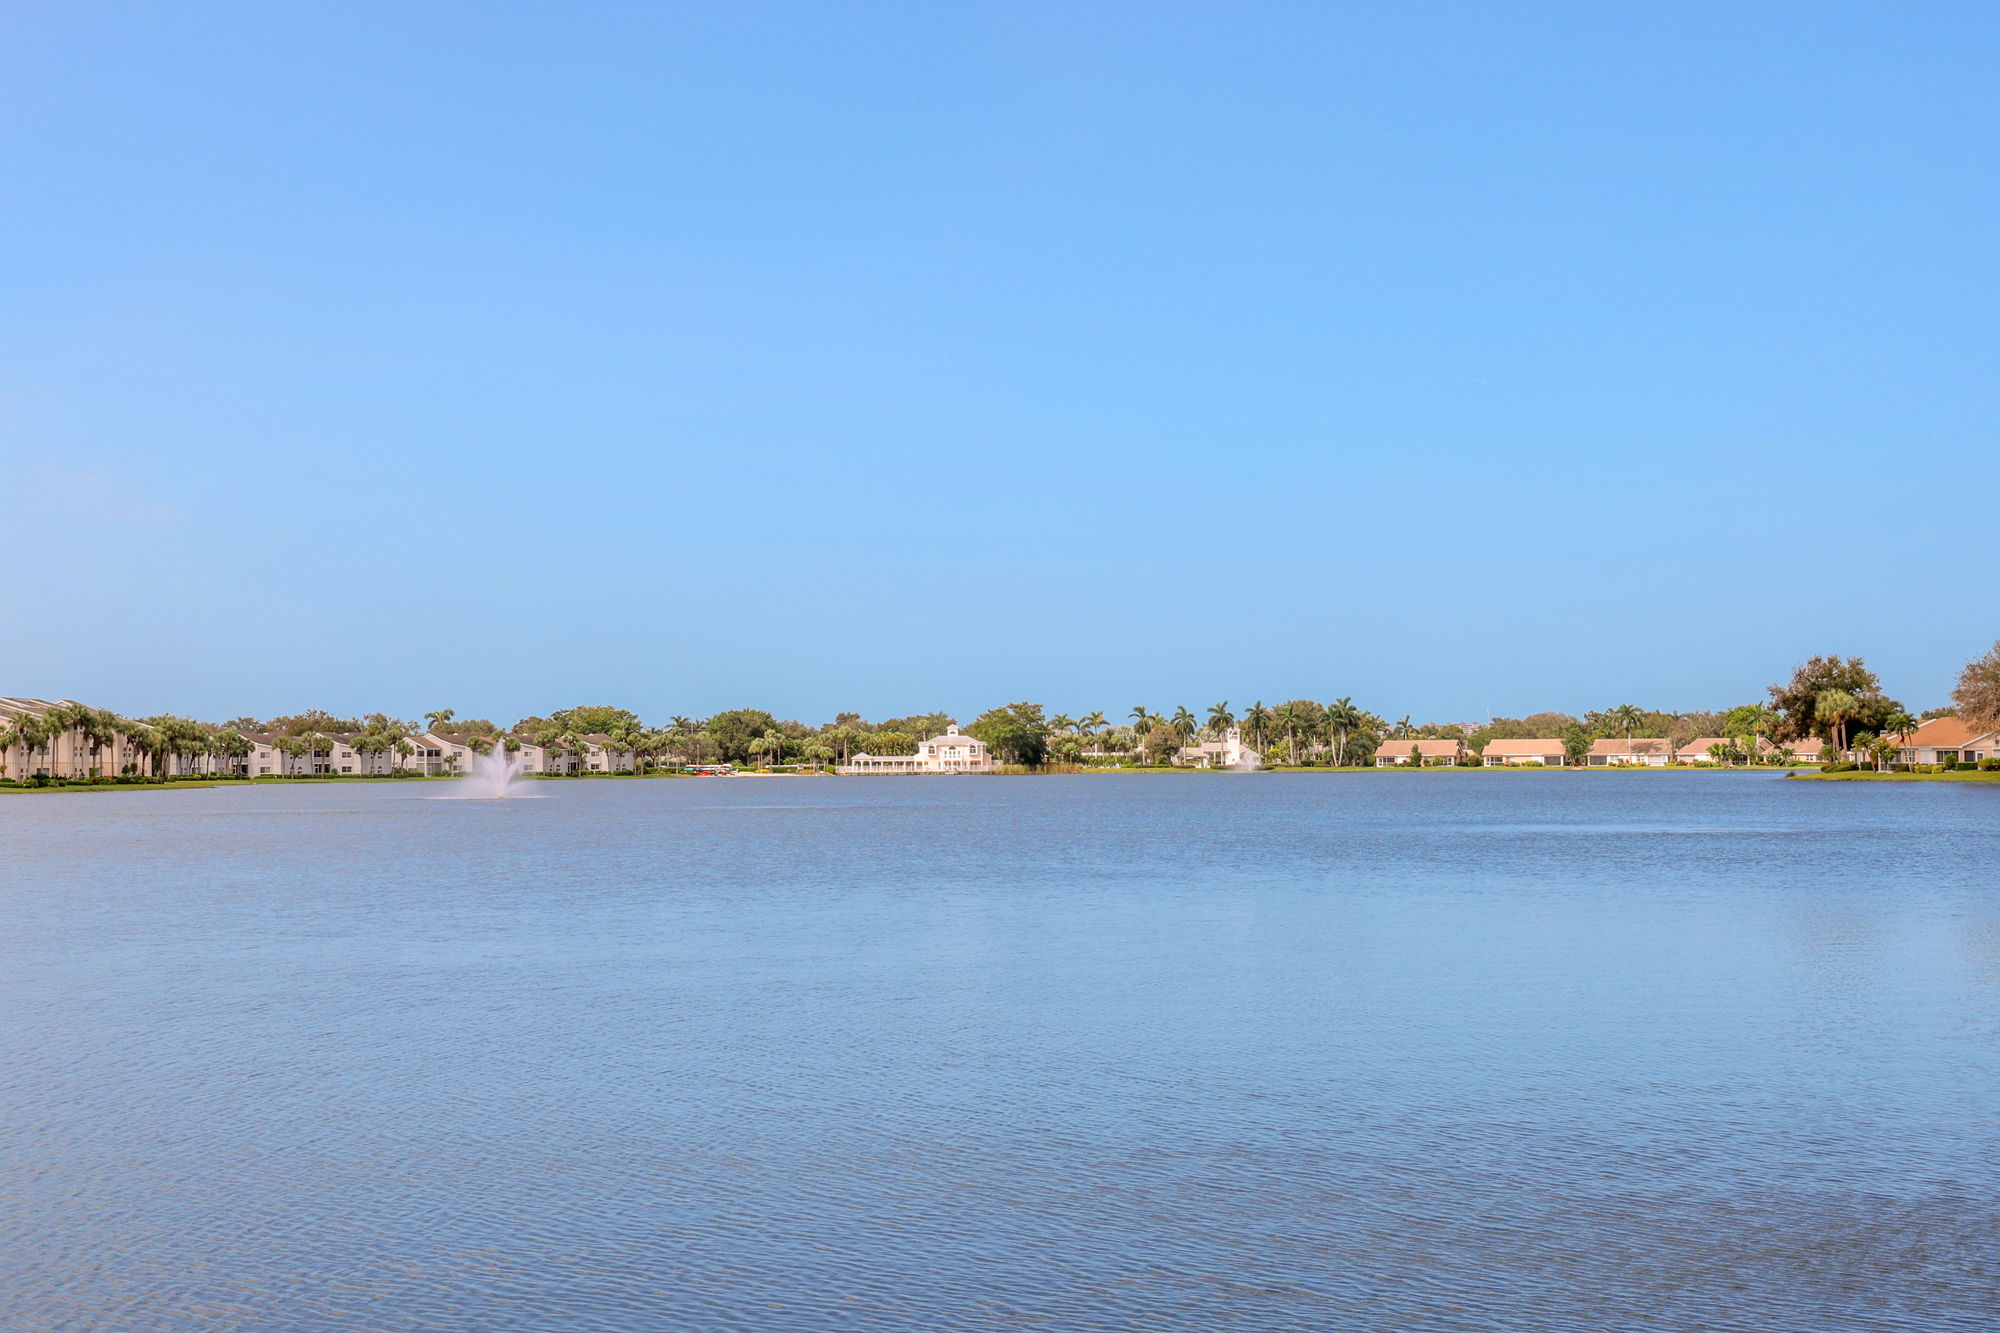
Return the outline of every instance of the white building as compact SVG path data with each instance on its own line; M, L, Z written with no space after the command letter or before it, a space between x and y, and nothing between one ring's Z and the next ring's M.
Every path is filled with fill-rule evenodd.
M1175 754L1175 765L1186 767L1225 768L1255 768L1261 764L1263 756L1243 744L1240 728L1230 727L1221 738L1183 747Z
M961 733L954 728L951 732L918 743L915 754L906 756L871 756L864 753L854 753L849 763L838 767L837 772L842 775L870 775L990 773L993 766L986 743Z

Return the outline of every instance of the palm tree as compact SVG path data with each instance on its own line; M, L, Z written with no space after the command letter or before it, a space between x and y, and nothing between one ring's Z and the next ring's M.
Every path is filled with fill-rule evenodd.
M1828 738L1832 743L1837 755L1846 751L1846 725L1859 713L1859 703L1851 693L1838 689L1827 689L1819 692L1814 698L1814 715L1816 720L1828 724L1832 733Z
M1348 735L1363 724L1363 714L1354 706L1351 697L1342 697L1326 706L1325 718L1334 748L1335 767L1343 766Z
M42 717L25 713L16 717L4 732L0 732L0 752L18 746L22 749L22 778L34 777L34 753L47 747L56 735L54 728Z
M1303 718L1295 704L1288 702L1277 709L1274 715L1274 721L1283 731L1286 738L1289 765L1297 767L1296 747L1297 733L1303 722Z
M1254 747L1260 750L1263 746L1265 729L1271 725L1272 714L1260 701L1256 701L1244 715L1244 725L1252 731Z
M435 731L441 726L455 718L455 710L447 708L424 713L428 730Z
M1207 732L1215 739L1222 739L1231 727L1236 726L1237 718L1230 712L1227 700L1210 707L1206 727Z
M1135 736L1143 741L1144 736L1149 732L1152 723L1157 719L1142 705L1133 707L1130 713Z
M1394 724L1392 737L1396 739L1403 739L1411 737L1414 731L1411 721L1411 716L1406 714Z
M1629 703L1619 706L1610 712L1609 719L1614 725L1622 729L1629 744L1637 727L1644 722L1644 713L1635 706Z
M1170 727L1186 742L1192 738L1198 727L1198 719L1184 706L1178 706L1170 722Z
M1080 719L1077 725L1080 738L1087 743L1095 739L1100 732L1107 727L1107 716L1100 710L1094 710Z
M1910 733L1919 725L1918 720L1899 708L1885 718L1882 731L1883 738L1895 741L1903 741L1908 739ZM1891 744L1891 751L1901 747Z
M1049 717L1047 724L1052 732L1062 732L1071 730L1075 722L1066 714L1059 713Z

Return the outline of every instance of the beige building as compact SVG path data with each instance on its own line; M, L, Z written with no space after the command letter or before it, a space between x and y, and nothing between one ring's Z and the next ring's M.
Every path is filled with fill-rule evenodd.
M849 763L838 767L837 772L843 775L950 774L991 772L993 767L989 751L985 743L954 730L948 733L919 742L915 754L907 756L871 756L861 752L853 755Z
M2000 734L1990 729L1976 728L1955 717L1940 717L1923 722L1911 732L1889 738L1897 747L1893 762L1912 764L1953 764L1963 762L1975 762L2000 755Z
M1485 766L1512 766L1538 763L1548 767L1561 767L1567 764L1567 751L1562 741L1554 738L1531 738L1527 739L1496 739L1488 741L1482 753L1482 761Z
M1422 766L1456 766L1463 762L1464 746L1462 740L1407 738L1382 741L1375 754L1375 766L1384 768L1413 765L1413 749L1420 755Z
M1668 765L1673 755L1671 744L1666 739L1644 738L1628 739L1620 737L1595 740L1586 757L1586 766L1643 766L1656 767Z
M1720 746L1729 749L1741 750L1741 745L1730 737L1705 736L1691 739L1675 749L1675 760L1682 763L1710 763L1717 762L1711 752L1712 747Z
M22 742L0 749L0 776L16 780L42 775L62 780L121 775L129 769L150 771L150 760L120 734L95 738L80 727L70 727L51 736L42 744L31 746ZM53 709L76 706L75 701L0 697L0 730L7 730L21 717L41 719Z
M1766 746L1765 752L1767 756L1780 754L1794 761L1811 762L1820 762L1820 754L1827 744L1824 739L1815 736Z

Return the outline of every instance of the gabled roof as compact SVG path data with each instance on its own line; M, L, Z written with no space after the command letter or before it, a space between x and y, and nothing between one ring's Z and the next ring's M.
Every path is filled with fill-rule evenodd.
M1591 746L1589 754L1613 756L1619 755L1666 756L1672 752L1669 742L1658 738L1636 738L1629 740L1621 737L1595 739Z
M1938 717L1921 723L1913 732L1893 737L1893 742L1902 747L1923 747L1960 748L1994 734L1992 730L1977 728L1958 717Z
M1412 738L1383 740L1377 748L1378 755L1407 756L1414 746L1423 757L1439 757L1459 754L1464 742L1454 739Z
M1558 738L1530 738L1526 739L1495 739L1488 742L1483 750L1483 755L1500 757L1541 756L1565 753L1565 744Z
M1694 755L1705 758L1712 746L1720 745L1726 747L1738 744L1732 738L1715 736L1693 738L1677 747L1677 753Z

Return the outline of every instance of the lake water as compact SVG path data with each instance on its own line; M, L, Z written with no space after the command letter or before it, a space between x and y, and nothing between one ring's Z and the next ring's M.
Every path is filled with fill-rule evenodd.
M0 1319L7 1330L1299 1329L1304 1330L1992 1330L2000 1315L2000 785L1793 783L1759 773L1531 773L546 782L530 802L447 802L432 783L0 797Z

